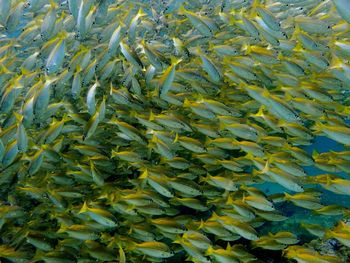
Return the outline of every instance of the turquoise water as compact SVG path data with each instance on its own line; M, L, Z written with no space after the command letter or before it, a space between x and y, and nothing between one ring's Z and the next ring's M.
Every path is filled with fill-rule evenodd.
M349 148L344 146L329 138L324 136L316 136L310 145L302 147L309 155L312 155L315 150L319 153L325 153L330 151L339 152L349 150ZM340 197L326 190L322 189L322 190L326 195L323 200L324 202L328 203L332 203L335 199L343 205L350 208L350 197L346 196L342 196ZM265 183L257 186L265 192L272 194L286 192L286 189L282 187L277 184L271 183ZM314 166L304 166L303 168L308 175L311 176L328 173ZM346 179L347 175L344 171L339 173L334 173L338 176ZM350 121L347 122L350 124ZM321 189L320 187L317 188Z

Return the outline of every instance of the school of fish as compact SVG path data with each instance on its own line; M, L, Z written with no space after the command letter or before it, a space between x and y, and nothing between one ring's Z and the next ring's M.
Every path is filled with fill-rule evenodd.
M226 0L218 1L196 0L142 1L120 0L0 0L0 261L61 263L80 262L187 262L205 263L264 262L259 256L260 252L279 251L285 262L314 263L345 262L335 255L325 254L304 245L300 237L289 231L262 234L262 230L268 222L283 223L288 217L281 208L285 202L318 215L341 216L340 220L330 229L318 224L300 224L318 240L333 239L350 250L350 210L336 203L329 205L322 204L324 189L341 198L350 198L350 126L347 122L350 116L350 0ZM303 147L312 144L315 136L325 136L344 146L344 151L308 154ZM271 195L259 189L259 184L266 182L283 187L285 193ZM304 171L307 166L321 168L322 174L311 176Z

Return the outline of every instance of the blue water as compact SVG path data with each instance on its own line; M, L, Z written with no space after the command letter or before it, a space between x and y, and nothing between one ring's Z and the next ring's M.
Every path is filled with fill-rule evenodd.
M287 202L282 204L281 210L284 215L288 216L288 219L282 222L269 222L262 231L267 234L269 232L286 231L290 231L298 235L309 235L300 225L301 222L312 224L318 224L324 226L325 228L329 228L333 226L339 221L342 216L332 216L320 215L309 210L295 206L291 203ZM322 153L332 151L339 152L350 149L325 136L318 136L314 138L312 145L302 147L310 156L315 151ZM342 195L336 194L325 189L318 185L311 185L305 187L311 187L321 192L322 192L321 203L324 205L332 205L336 204L350 209L350 195ZM267 194L284 193L289 191L283 187L276 183L265 183L255 186ZM314 166L305 166L304 169L309 176L313 176L328 173ZM336 173L337 176L349 179L349 175L345 173ZM349 120L345 123L350 124ZM303 237L307 239L312 237Z
M332 151L339 152L349 150L349 148L344 146L329 138L324 136L318 136L314 138L312 145L302 147L310 156L315 151L321 153ZM320 186L311 185L312 187L317 189L323 192L322 201L325 205L328 204L336 204L344 206L350 208L350 196L336 194L325 189ZM267 182L256 186L267 194L271 194L289 192L288 190L276 183L271 183ZM307 166L303 167L305 171L309 176L313 176L321 174L329 173L322 170L314 166ZM337 176L349 179L349 177L346 173L342 172L343 173L336 173ZM350 124L350 119L345 123Z
M318 136L314 138L314 139L312 144L301 148L304 150L310 155L315 151L319 153L329 152L330 151L339 152L343 151L348 150L348 147L345 147L341 144L327 137L323 136ZM275 183L270 183L269 182L258 185L257 186L266 193L270 194L289 192L285 188ZM309 176L313 176L326 173L328 173L314 166L303 166L304 170ZM350 197L345 197L345 202L349 208L350 206ZM349 177L343 172L341 173L336 173L336 175L345 178ZM326 194L331 192L324 190ZM350 120L346 122L350 125ZM330 195L336 196L340 196L333 194Z

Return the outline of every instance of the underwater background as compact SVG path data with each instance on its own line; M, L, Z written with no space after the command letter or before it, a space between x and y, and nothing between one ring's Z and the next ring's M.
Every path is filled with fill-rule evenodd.
M148 1L114 0L0 0L0 262L277 262L350 262L350 117L350 2L346 0L193 0Z

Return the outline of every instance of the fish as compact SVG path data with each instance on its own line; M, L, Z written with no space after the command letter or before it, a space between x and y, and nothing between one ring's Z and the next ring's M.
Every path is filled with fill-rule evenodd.
M345 11L348 7L349 6L347 1L341 0L334 0L333 2L336 9L340 16L349 23L350 23L350 18L348 14Z
M186 16L194 27L204 36L210 37L213 33L212 29L211 29L201 16L193 12L186 10L184 6L182 5L181 5L178 10L178 14Z
M285 193L285 199L290 201L294 203L296 205L307 209L316 210L323 208L323 206L320 202L319 198L316 196L311 195L306 193L304 194L299 193L292 196L287 193Z
M324 133L330 138L345 145L349 145L350 143L350 139L349 134L350 128L346 126L332 126L325 124L323 124L319 122L320 123L316 123L315 126L316 131L322 132Z
M50 53L47 59L45 68L47 73L50 74L56 73L62 66L64 61L66 49L66 42L65 37L66 39L67 34L62 33L62 35L58 37L58 41L57 43Z
M2 25L6 25L7 20L9 15L10 15L11 5L11 1L9 1L1 0L0 5L0 21Z
M326 231L325 236L326 237L331 237L336 239L343 244L348 247L349 247L349 226L343 221L339 221L339 222L336 227L332 230L330 230Z
M254 195L250 195L248 196L244 196L242 200L244 204L245 203L255 208L259 209L263 211L273 211L275 210L274 206L272 202L263 197L253 196Z
M13 262L91 262L95 261L144 262L251 262L255 261L346 262L344 251L349 247L349 227L342 217L347 218L350 211L342 199L350 194L350 182L345 175L350 172L349 133L350 56L348 2L343 0L313 1L308 0L252 1L193 1L67 0L63 1L45 0L8 1L0 0L0 196L0 258ZM323 136L337 145L334 149L313 150ZM318 248L329 239L336 242L331 255ZM316 222L327 217L329 223L321 226ZM314 168L320 169L320 174L313 175ZM300 210L305 217L298 218Z
M185 239L181 239L179 240L175 240L174 243L176 243L180 244L183 248L190 256L194 260L195 260L206 263L210 262L204 254L205 253L203 253L189 241Z
M307 261L311 262L311 261L315 260L319 262L339 262L336 256L322 255L316 251L312 249L310 249L300 246L294 245L296 246L291 246L285 249L284 252L285 253L287 258L293 259L301 261Z
M166 95L171 88L173 82L175 78L176 72L176 67L182 60L180 59L172 58L172 62L170 66L165 70L161 77L159 81L159 95L162 96Z
M227 249L219 248L215 249L211 246L207 249L206 254L209 256L220 262L232 262L234 263L239 262L239 259L238 259L236 254L232 251L230 251L229 246Z
M325 228L324 230L323 226L316 224L310 224L302 222L301 221L301 226L307 230L309 232L314 235L318 237L323 237L325 233Z
M83 213L89 215L93 220L102 225L108 227L114 227L117 225L114 218L113 214L106 210L98 208L88 207L87 203L85 202L79 212L79 214Z

